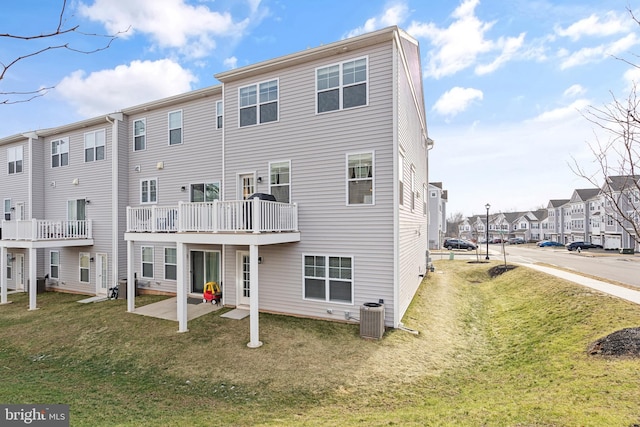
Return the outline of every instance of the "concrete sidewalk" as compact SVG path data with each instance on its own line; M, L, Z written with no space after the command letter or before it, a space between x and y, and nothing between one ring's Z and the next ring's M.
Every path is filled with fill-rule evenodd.
M572 273L559 269L535 264L525 263L516 263L569 281L570 281L595 290L633 302L640 305L640 290L635 290L598 280Z

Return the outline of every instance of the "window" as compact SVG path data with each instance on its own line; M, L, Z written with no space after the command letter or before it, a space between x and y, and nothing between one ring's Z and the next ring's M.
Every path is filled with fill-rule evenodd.
M398 171L399 176L398 177L399 187L398 191L399 195L399 205L403 206L404 202L404 156L401 154L399 154Z
M211 202L215 200L219 199L219 183L205 183L191 184L190 189L190 202Z
M51 141L52 153L52 168L66 166L69 164L69 141L67 137L62 139Z
M10 220L11 218L11 199L4 199L4 219L6 220Z
M85 162L91 162L105 159L105 130L100 130L93 132L85 133L84 138Z
M51 251L50 254L50 266L49 275L51 279L59 279L60 262L59 253L58 251Z
M349 303L353 303L353 266L352 258L348 257L320 256L304 256L304 298L307 299L336 302Z
M169 145L178 145L183 143L182 128L182 111L180 110L178 111L170 112L168 116L169 128Z
M276 200L283 203L290 203L290 161L285 161L283 162L278 162L270 163L269 167L270 171L270 193L275 196Z
M154 257L154 247L147 247L143 246L141 249L142 261L142 278L154 278L154 265L153 261Z
M21 173L23 170L23 149L22 145L17 147L11 147L7 149L8 170L8 174L12 174Z
M12 262L13 257L12 253L7 253L6 258L6 278L8 279L12 279L12 268L13 260Z
M149 203L157 203L157 196L158 186L157 179L149 179L141 180L141 197L140 199L142 204Z
M348 202L349 205L358 204L374 204L373 198L374 194L373 181L373 153L360 153L358 154L347 154L347 170Z
M86 220L86 199L72 199L68 200L67 209L67 219L70 221L82 221Z
M367 75L368 61L366 57L326 67L316 69L317 112L320 113L351 108L367 104Z
M239 103L240 109L239 113L240 127L276 121L278 120L278 79L270 81L239 88Z
M82 252L80 255L80 282L85 283L90 283L90 258L89 253Z
M176 248L164 248L164 276L166 280L177 280L177 252Z
M134 139L134 151L139 151L146 150L146 119L140 119L134 121L133 127Z
M221 101L217 101L216 104L216 128L218 129L222 129L223 125L223 102Z

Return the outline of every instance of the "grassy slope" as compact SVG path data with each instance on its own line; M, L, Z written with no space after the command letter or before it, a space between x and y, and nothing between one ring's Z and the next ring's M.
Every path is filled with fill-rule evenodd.
M306 425L311 426L342 425L494 425L627 426L640 420L640 361L593 358L584 353L589 342L621 328L640 325L639 307L521 267L491 281L487 276L488 264L474 265L459 261L438 261L435 272L424 283L403 322L421 333L417 336L401 331L388 331L381 342L359 339L357 326L261 314L260 334L264 347L248 350L249 320L235 321L210 314L189 323L190 333L177 334L177 323L125 313L126 300L87 305L74 302L82 297L53 293L39 296L41 310L28 312L26 295L11 295L12 304L0 308L0 401L4 403L70 403L73 425L168 425ZM159 298L145 295L139 299L146 303Z

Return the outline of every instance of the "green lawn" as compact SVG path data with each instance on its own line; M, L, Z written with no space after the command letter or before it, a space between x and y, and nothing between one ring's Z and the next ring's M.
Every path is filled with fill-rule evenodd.
M629 426L640 422L640 359L607 359L586 355L586 347L594 340L622 328L640 326L640 307L522 267L491 280L486 272L492 265L443 260L423 283L403 321L407 327L420 331L419 336L400 330L388 331L382 341L361 340L358 326L264 314L260 315L261 348L249 350L249 319L233 320L219 317L219 312L189 322L189 333L177 334L177 323L126 313L126 300L78 305L83 296L55 293L39 295L40 310L29 312L26 294L10 295L11 304L0 307L0 403L62 403L71 405L71 426L391 426ZM160 299L156 296L142 296L136 300L145 304Z

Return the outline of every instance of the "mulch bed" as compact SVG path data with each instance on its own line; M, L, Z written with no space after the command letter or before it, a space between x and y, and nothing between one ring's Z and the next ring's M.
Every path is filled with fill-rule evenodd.
M506 272L514 269L518 267L514 265L506 265L502 264L493 267L489 269L488 273L492 279L493 278L496 277Z
M615 332L597 340L589 345L587 352L590 355L640 358L640 327L634 327L632 328L626 328Z

